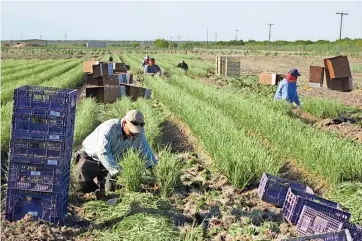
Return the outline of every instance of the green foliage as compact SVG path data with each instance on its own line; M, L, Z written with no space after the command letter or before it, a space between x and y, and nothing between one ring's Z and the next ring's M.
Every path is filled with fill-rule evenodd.
M143 180L143 177L146 171L145 162L140 158L139 154L132 150L129 150L122 158L119 162L119 164L123 169L118 181L126 186L126 190L131 191L139 191Z
M163 39L156 39L154 42L155 47L160 48L168 48L169 46L169 42L167 40Z
M352 108L332 99L320 98L308 98L302 102L302 108L314 116L319 118L336 117L337 117L342 114L342 113L353 109L354 108Z
M346 207L350 210L351 214L351 220L352 222L356 222L362 225L362 204L361 206L362 200L362 183L353 182L346 182L331 188L328 193L327 191L326 198L335 201Z
M180 177L182 173L182 165L175 155L171 154L170 150L168 147L167 149L159 153L159 160L158 164L156 168L156 174L157 182L159 185L161 192L161 196L165 198L170 194L171 194L176 187L180 184Z

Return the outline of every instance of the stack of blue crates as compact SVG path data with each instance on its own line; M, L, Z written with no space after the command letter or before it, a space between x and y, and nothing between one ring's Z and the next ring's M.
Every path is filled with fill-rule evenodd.
M69 188L70 168L73 140L77 94L77 90L71 89L60 89L47 87L33 86L24 86L14 90L14 100L9 159L8 185L6 201L6 218L11 221L22 219L27 214L31 215L33 219L40 219L56 223L60 221L65 217L67 210Z

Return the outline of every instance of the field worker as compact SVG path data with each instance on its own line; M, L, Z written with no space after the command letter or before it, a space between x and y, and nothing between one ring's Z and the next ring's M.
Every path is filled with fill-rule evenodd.
M150 55L146 55L144 59L141 63L141 66L140 66L143 70L145 66L149 64L150 57L148 56Z
M79 183L80 191L86 193L95 192L98 200L105 197L105 193L115 189L115 175L119 173L122 169L117 162L117 158L121 158L130 148L140 151L141 157L145 162L146 168L151 168L157 164L157 160L146 139L144 132L144 126L145 124L143 115L140 111L132 110L127 113L123 119L111 119L106 121L101 124L83 141L82 146L76 161L76 181ZM98 184L93 181L97 176Z
M185 62L184 59L181 63L177 64L177 66L176 67L184 69L186 72L188 70L188 66Z
M282 99L287 101L298 107L300 107L300 103L297 91L297 85L296 83L297 79L300 75L299 71L297 69L293 68L288 73L288 74L285 79L282 80L279 84L276 92L274 98L276 100Z
M148 74L155 75L153 74L161 75L161 70L159 66L155 64L155 59L153 58L151 58L149 62L149 65L146 65L144 69L144 73L147 74Z

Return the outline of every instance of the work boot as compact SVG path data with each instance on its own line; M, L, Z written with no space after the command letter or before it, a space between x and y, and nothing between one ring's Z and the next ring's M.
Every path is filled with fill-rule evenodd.
M95 191L96 199L99 200L104 200L106 196L105 189L98 189Z

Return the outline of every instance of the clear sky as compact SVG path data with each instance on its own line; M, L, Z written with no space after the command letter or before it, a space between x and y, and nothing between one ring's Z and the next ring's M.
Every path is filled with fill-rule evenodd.
M234 29L238 29L238 39L268 40L268 28L267 23L273 23L271 40L317 40L321 39L334 40L339 38L339 32L340 16L336 12L344 11L350 15L343 17L343 28L342 37L357 38L362 38L362 0L356 1L206 1L87 1L1 1L1 40L20 40L23 33L23 39L38 38L42 35L42 39L55 40L64 40L65 33L68 40L151 40L158 38L163 38L177 40L206 40L206 35L208 29L209 41L214 41L217 32L217 40L226 40L235 39L235 33Z

